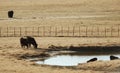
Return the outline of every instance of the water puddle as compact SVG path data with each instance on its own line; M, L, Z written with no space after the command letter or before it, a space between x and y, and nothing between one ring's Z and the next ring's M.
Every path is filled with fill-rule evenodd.
M42 64L49 65L62 66L76 66L81 63L85 63L89 60L96 57L98 60L107 61L105 60L110 60L110 55L58 55L56 56L55 56L48 58L43 61L36 61L37 64ZM113 56L120 57L120 54L116 55Z

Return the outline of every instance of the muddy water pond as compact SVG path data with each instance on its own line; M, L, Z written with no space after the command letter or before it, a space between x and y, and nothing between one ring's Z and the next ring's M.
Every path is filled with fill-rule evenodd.
M79 64L85 63L92 58L96 58L95 57L99 60L105 61L110 60L110 55L55 55L57 56L53 56L44 60L45 61L37 61L34 63L41 64L49 65L60 66L77 66ZM118 54L116 55L113 56L120 57L120 54Z

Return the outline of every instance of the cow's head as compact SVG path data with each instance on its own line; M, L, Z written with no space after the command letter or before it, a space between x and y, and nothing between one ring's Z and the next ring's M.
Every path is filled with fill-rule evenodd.
M34 44L34 48L37 48L38 44Z

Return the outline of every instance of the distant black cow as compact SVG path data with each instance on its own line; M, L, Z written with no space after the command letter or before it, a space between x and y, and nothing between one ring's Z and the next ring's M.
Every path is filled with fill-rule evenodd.
M12 11L8 11L8 16L9 18L13 18L14 11L10 10Z
M93 58L89 60L88 59L87 63L90 62L98 61L97 60L97 58Z
M26 45L27 48L31 47L32 44L34 47L35 48L37 48L37 44L34 38L30 36L24 36L26 37L21 37L20 40L21 47L23 47L23 49Z
M113 60L118 59L120 58L112 55L110 56L110 60Z

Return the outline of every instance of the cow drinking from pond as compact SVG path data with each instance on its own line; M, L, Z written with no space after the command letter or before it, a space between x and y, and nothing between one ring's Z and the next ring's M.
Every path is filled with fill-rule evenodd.
M30 36L23 36L25 37L21 37L20 40L21 47L25 48L26 46L27 48L31 47L32 44L34 46L34 48L38 48L36 47L38 46L34 38Z

